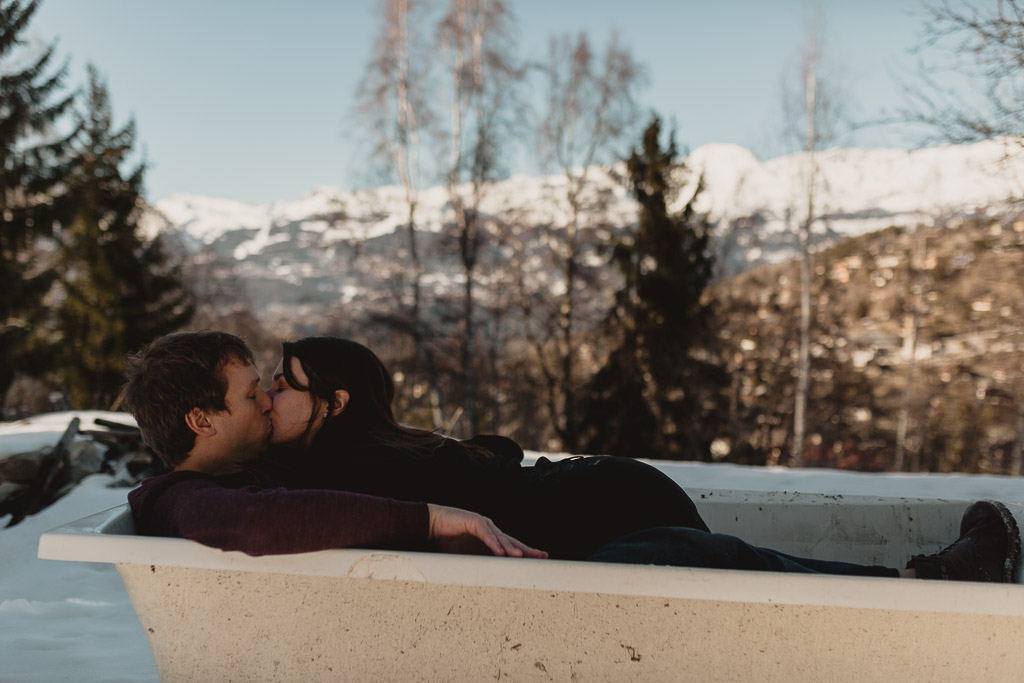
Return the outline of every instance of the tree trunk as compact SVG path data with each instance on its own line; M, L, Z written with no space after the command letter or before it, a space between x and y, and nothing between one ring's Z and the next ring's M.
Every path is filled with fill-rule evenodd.
M794 418L794 432L791 459L792 466L797 467L802 465L806 428L806 409L808 398L810 363L810 293L811 259L809 248L810 234L810 219L801 230L802 256L801 267L800 319L798 360L797 367L797 385L795 395Z
M817 167L815 154L817 139L816 114L817 110L815 61L817 52L812 50L805 65L805 110L807 119L806 138L806 150L809 167L807 177L807 214L801 230L801 247L802 257L801 266L800 331L797 386L795 394L793 443L791 457L791 465L797 467L802 465L806 431L806 410L808 399L810 364L810 329L811 311L810 300L811 278L811 235L813 222L815 218L814 205Z
M443 423L440 406L440 393L433 354L427 347L422 321L421 287L422 265L419 257L415 221L416 201L410 201L408 207L408 242L411 266L413 271L412 292L411 323L413 342L426 375L431 413L432 427L435 429Z
M578 226L578 208L576 199L574 196L571 200L571 216L567 231L567 246L564 265L566 290L560 312L560 327L562 334L562 395L563 411L562 448L568 452L574 452L578 447L578 437L575 388L573 383L574 369L574 332L573 328L574 306L574 292L577 266L576 261Z
M476 352L475 347L475 337L473 279L476 262L476 224L477 217L474 211L473 215L465 218L466 226L462 233L461 248L465 276L464 293L464 335L462 353L464 405L464 414L466 421L466 429L470 437L477 433L477 421L475 408L476 400L476 381L474 365Z
M894 471L900 472L905 470L905 456L907 449L907 437L909 429L910 413L916 362L916 352L919 324L916 304L905 318L905 332L903 352L907 365L905 384L898 416L896 452L893 467Z

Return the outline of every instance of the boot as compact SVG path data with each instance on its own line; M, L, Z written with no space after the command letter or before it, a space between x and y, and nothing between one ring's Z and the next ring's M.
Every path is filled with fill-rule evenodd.
M934 555L916 555L908 563L906 568L915 570L918 578L927 579L1010 583L1017 569L1021 546L1020 536L1017 524L1009 510L1001 503L993 501L978 501L969 507L962 518L959 539L951 545Z

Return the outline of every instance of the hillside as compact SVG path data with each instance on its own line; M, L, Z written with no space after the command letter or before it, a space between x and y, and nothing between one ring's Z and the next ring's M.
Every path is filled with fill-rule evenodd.
M906 424L905 470L1019 472L1012 453L1024 436L1024 288L1024 221L1010 217L974 218L910 230L895 227L849 240L814 255L812 372L807 463L861 469L891 469L894 465L901 412ZM732 373L734 434L743 435L729 445L732 460L774 463L787 454L792 420L792 392L797 343L799 272L796 262L752 270L719 285L715 292L720 302L722 355Z

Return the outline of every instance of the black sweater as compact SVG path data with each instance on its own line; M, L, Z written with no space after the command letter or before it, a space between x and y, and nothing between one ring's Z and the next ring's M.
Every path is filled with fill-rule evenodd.
M490 517L503 531L560 559L583 559L603 544L632 532L657 526L681 526L708 530L688 495L658 469L628 458L600 457L574 458L553 462L541 457L535 466L521 466L523 451L513 440L498 436L482 435L463 443L452 439L439 440L436 446L414 453L381 444L370 435L348 438L328 422L306 454L277 454L278 475L291 487L332 488L409 501L420 501L468 509Z

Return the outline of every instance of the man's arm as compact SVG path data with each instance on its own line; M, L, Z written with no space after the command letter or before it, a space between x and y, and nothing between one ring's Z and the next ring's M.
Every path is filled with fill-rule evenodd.
M544 558L548 553L531 548L500 531L491 520L476 513L444 506L394 500L343 491L249 487L235 489L199 472L179 471L146 480L128 495L137 528L142 534L186 538L224 550L238 550L251 555L299 553L335 548L377 546L425 548L427 542L471 538L497 556Z
M132 491L129 497L138 530L147 535L182 537L225 550L238 550L251 555L296 553L335 548L370 546L415 547L428 541L429 517L427 504L403 502L341 491L244 488L228 488L205 476L175 476L185 472L164 475L168 480Z

